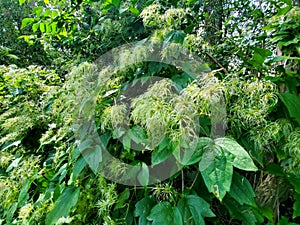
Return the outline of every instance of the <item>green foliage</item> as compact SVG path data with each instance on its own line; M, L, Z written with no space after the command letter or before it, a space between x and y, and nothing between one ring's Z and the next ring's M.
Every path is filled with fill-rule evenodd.
M145 225L166 224L191 225L214 224L300 224L300 177L299 58L299 7L287 0L237 1L193 1L122 1L118 0L84 1L13 1L5 0L0 3L1 17L0 58L0 98L0 224L134 224ZM128 42L146 40L153 44L143 48L136 47L132 52L122 52L120 65L125 67L114 72L109 80L100 84L99 94L93 98L81 99L93 90L92 81L99 72L104 73L107 68L88 63L107 51ZM193 73L194 66L187 63L181 68L158 62L136 62L135 57L144 57L152 51L156 40L163 43L162 59L173 55L176 62L183 47L198 55L206 64L196 66L202 75ZM102 144L96 143L90 137L79 143L74 132L78 127L74 126L74 109L78 108L82 115L91 114L85 109L95 101L95 125ZM128 171L116 160L107 160L108 153L131 166L141 165L140 170L133 172L140 187L128 187L102 177L100 163L105 162L106 170L114 177L124 178ZM223 136L213 132L214 119L213 102L223 94L227 118L217 118L226 131ZM172 174L166 180L149 185L153 180L152 168L170 159L178 161L165 172ZM144 92L130 97L130 103L120 100L120 93L128 93L151 80L155 75L164 78L148 85ZM80 136L85 137L91 128L83 125ZM181 171L173 173L178 167Z
M210 209L208 203L201 198L196 195L188 195L183 198L178 202L178 206L177 206L182 216L182 220L183 220L182 224L200 225L204 225L205 224L204 217L214 217L215 215Z
M75 206L78 200L79 190L80 192L79 188L75 189L75 191L73 187L68 187L67 189L63 191L63 192L56 201L54 207L51 211L47 216L46 220L46 224L54 224L59 218L63 217L67 217L71 208L71 207Z

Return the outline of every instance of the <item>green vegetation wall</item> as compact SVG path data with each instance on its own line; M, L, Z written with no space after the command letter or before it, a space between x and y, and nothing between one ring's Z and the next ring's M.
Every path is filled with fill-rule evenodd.
M288 0L237 1L233 0L195 1L92 0L56 1L2 0L0 4L1 17L0 54L0 155L0 224L136 224L140 225L267 224L289 225L300 224L300 154L300 13L299 2Z

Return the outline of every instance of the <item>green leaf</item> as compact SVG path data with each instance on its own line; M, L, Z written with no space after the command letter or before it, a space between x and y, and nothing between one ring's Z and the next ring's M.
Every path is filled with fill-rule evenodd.
M296 57L284 56L278 56L274 57L271 61L272 62L277 62L287 60L300 60L300 57Z
M34 33L38 30L39 26L39 23L35 23L32 25L32 29Z
M186 38L186 33L183 31L182 30L178 31L173 30L169 32L166 36L166 38L165 38L163 47L165 47L170 43L172 42L181 44L183 43L185 36Z
M19 0L19 4L22 5L27 1L25 0Z
M173 36L172 39L173 42L182 44L186 35L184 31L176 31Z
M255 194L250 183L249 182L246 178L238 174L239 173L234 173L234 175L232 181L231 188L229 194L232 198L236 200L240 205L244 205L245 204L255 207L257 206L254 199L255 195Z
M127 188L119 195L118 200L118 201L114 208L115 210L121 208L123 208L125 206L124 202L130 197L130 193L129 188Z
M40 17L41 16L44 9L42 6L37 6L33 8L33 12L35 13L37 17Z
M205 183L206 187L208 188L209 192L213 193L219 200L222 200L227 192L230 190L231 183L233 171L232 163L221 150L216 150L217 146L213 146L215 147L210 149L210 150L215 152L209 152L206 154L214 154L213 160L211 160L208 164L208 165L203 166L204 163L202 162L201 161L205 161L207 160L204 155L200 162L199 165L199 171L200 171Z
M76 179L79 175L86 165L87 164L85 159L83 157L79 157L79 158L76 162L73 169L73 178Z
M129 11L132 12L135 16L139 16L140 12L138 9L131 7L130 6Z
M278 221L277 225L300 225L297 223L289 222L289 219L287 217L283 216L282 216L280 220Z
M300 193L300 181L299 177L291 174L290 173L288 177L287 177L289 182L292 184L295 190L299 195Z
M299 193L295 193L294 195L294 199L295 201L293 207L293 218L299 217L300 215L300 195Z
M254 53L251 60L249 62L254 65L259 66L263 64L267 57L272 55L272 52L271 51L267 49L259 48L254 47L253 50L254 48Z
M163 47L165 47L171 42L172 38L176 31L174 30L170 31L166 36L166 38L165 38Z
M112 0L112 4L118 8L120 5L121 0Z
M211 210L209 207L210 205L204 200L196 195L189 195L179 200L177 207L181 213L184 225L205 225L204 217L214 217L215 215Z
M22 21L21 29L22 29L33 22L35 20L32 18L24 18Z
M288 13L286 12L288 12L292 9L292 5L289 5L285 7L278 10L277 15L278 16L284 15Z
M127 134L123 136L122 141L123 146L126 151L129 152L130 152L131 146L131 138L129 137L129 133L127 133Z
M45 27L46 27L44 23L40 23L39 25L41 26L39 27L41 32L44 33L45 31Z
M260 213L254 208L250 206L246 205L241 205L233 199L230 197L225 197L223 203L228 210L230 214L232 219L237 219L243 222L243 224L251 225L262 224L262 223L264 219Z
M51 225L55 223L59 218L63 217L67 217L72 207L76 205L79 196L80 190L79 188L69 187L67 189L66 188L57 200L56 201L53 210L47 215L46 220L46 225Z
M10 223L17 209L18 205L18 203L14 203L12 204L11 204L9 209L6 211L5 212L4 216L5 214L6 216L6 221L7 223L5 224L12 224Z
M279 97L284 104L288 111L291 118L295 119L298 123L300 126L300 115L299 111L300 107L300 97L296 95L288 93L281 93L280 92Z
M278 47L281 48L283 47L281 46L288 46L292 44L298 44L300 41L297 37L292 40L288 41L281 41L278 43Z
M166 160L172 153L172 148L168 145L170 145L169 139L166 137L164 137L164 138L160 144L159 143L158 149L157 149L152 152L151 161L152 165L155 165L160 163Z
M150 215L146 218L151 221L152 221L151 225L183 225L181 216L179 213L177 207L173 208L169 202L160 202L152 208Z
M101 161L102 163L102 150L100 146L101 145L94 145L96 146L84 148L83 152L81 149L81 153L85 160L89 166L93 171L93 172L97 172L100 164Z
M137 179L138 177L138 180L142 186L147 186L149 182L149 169L147 165L143 162L142 165L141 169L138 174Z
M31 179L27 179L20 192L18 198L18 206L20 206L20 207L24 205L27 200L29 196L28 191L31 185L34 180L32 177Z
M142 127L138 126L134 126L128 131L128 135L135 143L139 144L144 143L146 143L147 137L146 133Z
M225 151L232 155L233 158L232 165L242 170L251 171L257 171L258 168L256 167L251 158L244 148L240 145L234 140L227 138L219 138L215 140L215 144L220 147Z
M153 198L149 197L148 197L143 198L143 199L136 203L135 208L135 216L138 217L139 217L138 224L141 225L149 225L151 224L150 221L147 220L148 215L150 214L151 210L156 203L156 202Z
M15 55L11 54L7 54L6 56L13 59L19 59L19 57Z
M212 139L205 137L200 137L198 140L196 149L195 150L188 162L187 165L191 165L196 163L200 161L203 156L204 153L205 148L209 147L212 143ZM204 157L208 157L206 156L204 156ZM205 161L201 162L204 163L204 162Z
M163 67L162 63L156 62L151 62L148 64L148 68L151 75L153 75L157 74L161 71Z

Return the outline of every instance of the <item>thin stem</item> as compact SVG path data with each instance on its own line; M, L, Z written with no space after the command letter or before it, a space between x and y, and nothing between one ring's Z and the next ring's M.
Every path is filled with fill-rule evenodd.
M182 182L182 195L184 192L184 175L183 170L181 170Z
M189 190L190 188L191 190L194 185L198 177L199 173L199 171L197 171L197 173L190 187L189 186Z
M227 72L226 68L225 68L221 65L222 64L218 62L217 59L216 60L213 56L206 52L207 55L220 67L224 70L225 74L228 74L228 70Z

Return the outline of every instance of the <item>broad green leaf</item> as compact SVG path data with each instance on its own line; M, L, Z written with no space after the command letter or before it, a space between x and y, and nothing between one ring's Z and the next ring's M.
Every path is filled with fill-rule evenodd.
M46 29L44 28L46 27L44 23L40 23L39 25L41 26L39 27L41 32L44 33Z
M263 57L265 58L272 55L272 52L271 51L267 49L254 47L255 54L256 53L257 53Z
M63 217L67 217L72 207L76 205L79 196L80 190L79 188L69 187L67 189L66 188L57 200L56 201L53 210L47 215L46 220L46 225L51 225L55 223L59 218Z
M22 5L27 1L25 0L19 0L19 4Z
M171 42L172 38L176 31L174 30L170 31L166 36L166 38L165 38L163 47L165 47Z
M38 30L39 26L39 23L35 23L32 25L32 29L34 33Z
M211 210L209 207L210 205L204 200L196 195L189 195L179 200L177 207L181 213L184 225L205 225L204 217L214 217L215 215Z
M288 110L290 117L294 119L300 124L300 115L299 111L300 107L300 97L296 95L288 93L281 93L280 92L279 97L284 104Z
M116 6L118 8L120 5L121 0L112 0L112 4Z
M209 146L211 146L213 142L212 143L212 139L205 137L200 137L198 140L196 149L195 150L193 154L189 160L187 164L187 165L191 165L196 163L200 161L203 156L205 148L209 148Z
M233 199L229 197L226 196L224 199L223 203L228 210L230 214L232 219L237 219L241 221L245 224L250 225L262 224L262 223L264 219L260 213L254 208L250 206L246 205L241 205Z
M240 205L244 205L245 204L249 205L253 207L256 207L256 204L254 199L255 195L254 191L253 191L252 187L249 182L246 178L242 176L235 172L232 181L231 188L229 194L232 198L236 200Z
M34 21L34 19L32 18L24 18L22 21L21 29L22 29Z
M293 218L299 217L300 215L300 195L299 193L295 193L294 195L294 199L295 201L293 207Z
M83 141L82 141L78 147L81 152L85 150L86 149L90 148L93 142L93 140L91 139L87 139Z
M40 17L44 9L42 6L37 6L33 8L33 12L35 13L37 17Z
M270 50L262 48L258 48L254 47L253 50L254 48L254 53L251 60L247 61L250 63L255 66L261 66L263 64L267 57L272 55L272 52Z
M173 224L178 225L185 225L183 222L182 216L178 208L176 207L173 208L174 214L173 212L174 216L174 219L175 223Z
M112 136L111 133L108 132L100 136L100 139L102 144L104 148L106 148Z
M261 207L259 208L259 212L260 212L262 216L266 217L269 221L273 222L274 225L273 211L272 207L268 206L263 206L265 207Z
M143 199L136 203L135 208L135 216L138 217L139 217L138 224L141 225L149 225L151 224L150 221L147 220L147 216L150 214L151 210L156 203L156 202L153 198L149 197L148 197L143 198Z
M129 133L127 133L127 134L123 136L122 141L123 146L126 151L129 152L130 152L131 146L131 138L129 137Z
M199 169L204 180L205 184L209 191L210 192L214 194L219 200L222 200L227 192L230 190L231 183L233 171L232 163L221 150L216 150L216 147L215 147L210 150L214 151L218 151L220 152L216 152L215 156L212 162L209 163L209 165L204 167L205 168L200 167L202 165L201 161L206 160L205 157L202 158L199 164Z
M51 13L51 10L48 8L47 8L44 13L43 15L44 17L48 17Z
M137 175L138 180L142 186L147 186L149 182L149 170L147 165L146 165L143 161L141 169L138 174L138 177Z
M89 166L93 171L93 172L97 172L100 164L101 161L102 163L102 151L100 146L98 145L96 145L96 146L84 149L81 153L84 158L88 164Z
M277 225L300 225L297 223L289 222L289 220L286 216L282 216L280 220L278 221Z
M147 137L146 133L142 127L138 126L133 126L128 132L128 136L136 143L138 144L145 143L147 139Z
M166 160L172 153L172 148L168 146L169 142L167 138L165 137L161 143L159 145L158 149L154 150L152 153L151 157L151 161L152 165L155 165L160 163Z
M173 155L177 161L178 162L182 165L188 165L189 162L195 152L196 148L196 142L195 142L191 144L191 146L189 146L185 143L183 143L187 145L183 147L181 145L177 144L177 145L173 147ZM195 147L192 146L193 144Z
M73 174L73 178L76 179L79 175L86 165L87 164L85 159L83 157L79 157L75 164L74 163Z
M277 15L279 16L284 15L292 9L292 5L289 5L283 8L279 9Z
M234 166L242 170L251 171L257 171L257 168L253 162L253 161L249 155L244 148L240 145L234 140L227 138L219 138L215 140L215 144L220 147L225 151L232 155L233 156L233 160L232 162L233 166Z
M146 218L150 221L152 221L151 225L183 225L181 216L178 212L178 209L175 207L174 209L169 202L160 202L152 208L150 215Z
M138 9L131 7L130 6L129 11L132 12L135 16L139 16L140 12Z
M287 177L289 181L293 186L296 193L297 192L299 195L300 193L300 181L299 177L291 174L290 173L288 177Z
M130 193L129 188L126 188L118 197L118 201L115 206L114 208L115 210L121 208L123 208L125 205L126 207L125 202L130 196Z
M34 180L34 178L32 177L29 179L27 179L20 192L18 198L18 206L20 206L20 207L24 205L24 204L27 200L29 196L28 191L31 185Z
M184 31L176 31L173 36L172 39L173 42L182 44L186 35Z
M12 204L11 204L10 208L6 211L5 211L4 215L6 215L6 221L7 223L5 224L12 224L11 221L13 218L15 212L16 212L18 205L18 203L14 203Z
M156 62L150 62L148 66L150 74L153 75L157 74L161 71L163 67L162 63Z

